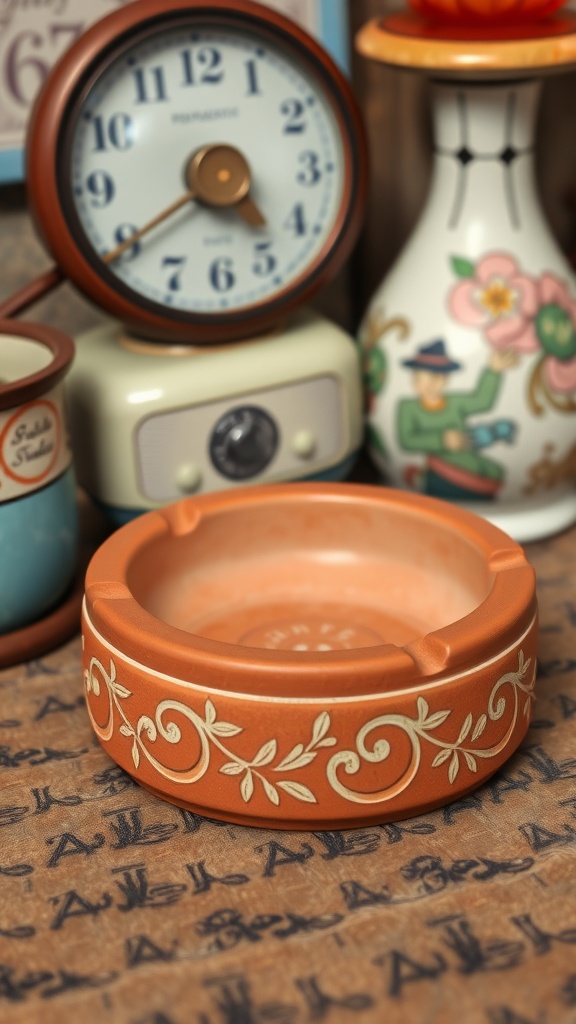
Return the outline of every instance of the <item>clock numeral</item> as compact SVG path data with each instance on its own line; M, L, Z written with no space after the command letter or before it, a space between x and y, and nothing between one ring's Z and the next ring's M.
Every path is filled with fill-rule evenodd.
M247 95L260 95L261 91L259 87L257 65L255 60L252 59L245 62L247 77Z
M322 179L322 172L319 167L320 159L319 155L315 151L308 150L300 153L298 157L298 161L302 166L302 170L298 172L296 179L300 184L310 188L315 185Z
M135 101L139 103L158 102L168 100L166 89L165 73L162 67L158 66L150 69L137 68L133 70L137 97Z
M229 291L234 286L236 279L233 270L233 260L229 257L219 257L210 265L209 276L210 282L214 290L221 292Z
M306 122L304 118L305 112L305 106L299 99L286 99L280 106L281 113L285 116L286 120L283 127L283 133L288 134L299 134L305 131L306 127Z
M252 266L252 270L254 274L264 277L273 272L277 264L276 257L269 251L272 244L272 241L264 241L255 244L254 259Z
M292 232L296 236L304 236L307 232L307 224L305 216L304 207L302 203L297 203L291 210L289 215L283 223L283 227L287 230Z
M114 234L114 238L116 245L120 245L136 234L138 230L134 224L125 223L118 226ZM137 239L132 245L123 252L121 257L127 260L132 259L138 255L141 250L141 243Z
M133 122L129 115L123 113L119 113L112 116L106 124L102 116L98 115L92 119L95 136L95 151L103 152L108 151L109 146L121 151L127 150L132 146L134 139Z
M162 268L173 268L168 279L167 286L170 291L179 291L181 288L181 276L183 268L186 262L186 257L175 257L167 256L162 259Z
M91 205L95 207L103 207L109 204L115 196L115 185L113 179L105 171L97 170L91 173L86 180L86 187L91 196Z
M184 74L184 85L209 84L216 84L222 81L225 72L221 69L222 57L220 51L213 47L205 47L194 53L188 49L181 52Z

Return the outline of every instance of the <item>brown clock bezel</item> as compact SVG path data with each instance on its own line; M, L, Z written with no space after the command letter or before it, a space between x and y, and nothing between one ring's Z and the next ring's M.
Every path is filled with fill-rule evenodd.
M172 342L215 343L257 335L278 323L284 316L304 304L339 271L350 254L362 224L367 194L367 146L361 116L349 83L321 46L301 28L275 11L248 0L168 0L136 0L95 23L64 55L51 73L34 106L27 135L27 178L30 209L39 233L63 272L88 298L141 336ZM96 252L78 237L65 209L71 204L70 183L63 179L61 165L62 141L73 113L98 75L120 52L157 28L159 32L182 23L188 15L208 21L257 30L259 34L287 48L312 71L329 100L343 136L344 148L344 189L338 215L320 253L298 278L277 294L251 306L217 313L194 313L161 306L114 282L114 274L99 261Z

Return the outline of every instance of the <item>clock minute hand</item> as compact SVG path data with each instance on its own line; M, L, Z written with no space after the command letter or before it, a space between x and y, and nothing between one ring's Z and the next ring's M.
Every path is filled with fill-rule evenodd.
M151 230L165 220L191 200L197 197L191 192L187 192L177 200L154 217L113 249L104 254L102 257L103 262L107 264L113 262Z
M189 190L101 258L105 264L112 263L145 235L193 199L210 207L234 207L245 222L254 227L265 226L266 220L250 195L251 175L248 163L239 150L227 144L213 144L203 147L192 155L185 166L185 179Z

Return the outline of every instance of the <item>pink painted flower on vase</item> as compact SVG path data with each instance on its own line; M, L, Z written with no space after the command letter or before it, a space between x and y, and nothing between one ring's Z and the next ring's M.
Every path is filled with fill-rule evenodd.
M515 259L504 253L492 253L483 257L475 264L460 258L452 258L453 269L462 280L451 290L448 300L449 310L456 320L467 325L480 328L493 347L521 352L534 352L540 347L534 328L534 319L539 307L538 285L534 279L521 272Z
M462 257L452 257L452 268L460 280L451 290L447 299L451 315L459 322L481 330L486 340L493 348L525 354L538 353L528 387L528 400L534 413L541 415L545 409L538 396L543 395L558 411L576 412L576 302L571 297L566 283L548 271L536 279L522 273L515 258L505 253L491 253L482 257L476 264Z

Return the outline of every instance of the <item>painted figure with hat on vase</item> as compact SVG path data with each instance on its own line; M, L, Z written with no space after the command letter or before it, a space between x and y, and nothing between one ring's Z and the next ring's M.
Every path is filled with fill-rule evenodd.
M470 391L449 390L450 379L463 365L450 357L443 340L436 340L419 348L414 356L402 361L403 366L412 371L412 385L417 397L401 399L397 407L397 427L399 444L404 450L425 455L425 461L419 465L408 465L405 470L405 483L432 496L454 500L490 501L495 498L504 480L505 470L499 462L483 453L485 449L500 441L512 443L516 433L513 420L499 418L489 423L472 424L469 419L477 414L489 412L495 405L500 390L502 373L517 364L518 354L504 350L493 350L488 365L481 372L474 389Z

